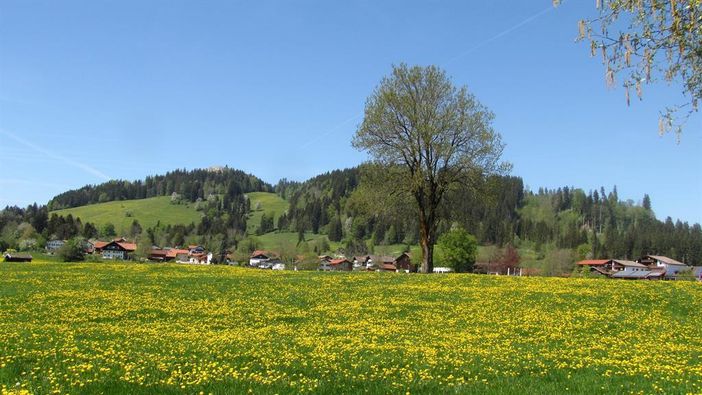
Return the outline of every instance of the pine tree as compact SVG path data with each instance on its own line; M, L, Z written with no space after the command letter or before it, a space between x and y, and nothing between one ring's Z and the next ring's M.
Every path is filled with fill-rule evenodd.
M651 202L650 198L648 194L645 194L643 198L643 208L649 211L651 211Z

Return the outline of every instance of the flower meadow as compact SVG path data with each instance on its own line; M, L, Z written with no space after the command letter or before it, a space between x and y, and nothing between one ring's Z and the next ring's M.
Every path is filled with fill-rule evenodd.
M0 264L0 393L108 393L207 393L483 393L506 394L543 393L702 393L702 284L692 282L664 282L467 275L431 275L380 273L277 272L229 267L149 264L4 264Z

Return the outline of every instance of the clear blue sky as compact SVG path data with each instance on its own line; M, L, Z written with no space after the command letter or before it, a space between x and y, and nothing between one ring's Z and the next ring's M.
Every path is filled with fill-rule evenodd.
M622 88L606 90L601 60L590 58L586 44L574 42L578 19L594 15L593 1L566 1L555 10L549 1L258 1L252 2L220 1L0 1L0 205L43 203L59 192L112 178L135 180L177 169L226 165L252 173L272 183L283 177L300 181L325 171L357 165L366 158L349 145L360 119L366 98L395 62L442 66L458 85L465 85L496 114L495 126L507 144L504 157L533 190L543 187L576 186L586 190L617 185L620 198L638 201L648 192L658 218L670 217L702 223L702 116L692 117L678 145L674 136L657 136L658 109L680 100L678 86L646 87L644 101L633 100L627 109Z

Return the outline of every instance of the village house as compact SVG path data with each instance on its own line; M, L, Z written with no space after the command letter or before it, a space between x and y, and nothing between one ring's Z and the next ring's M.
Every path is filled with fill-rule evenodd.
M611 278L628 279L646 279L651 273L647 266L637 262L625 260L612 260L612 271Z
M194 264L205 264L209 265L210 264L212 260L213 255L210 251L209 253L205 251L201 252L197 252L193 253L192 250L189 259L189 263Z
M161 262L166 262L167 260L167 254L169 250L165 249L152 249L149 253L147 259L152 261Z
M82 240L82 245L85 253L89 254L93 254L95 250L94 244L92 241L88 240Z
M404 271L408 273L411 272L416 272L417 268L411 261L411 257L409 253L403 252L402 254L395 258L394 263L395 266L398 271Z
M352 264L352 269L357 271L362 270L374 270L371 268L369 268L368 264L370 261L370 256L353 256L351 260Z
M576 262L579 267L587 267L590 269L590 273L618 279L648 279L652 274L651 270L646 266L637 262L627 260L611 259L593 259ZM656 277L654 272L652 278Z
M96 242L96 252L100 253L104 259L118 259L125 260L129 259L132 253L137 250L137 245L134 243L128 243L123 239L119 239L105 244L98 249Z
M610 275L612 271L612 260L608 259L590 259L588 260L584 260L577 262L577 266L589 268L591 274L606 276Z
M354 256L352 262L354 270L383 271L393 271L397 272L401 271L408 272L415 272L417 268L411 262L411 256L407 253L401 253L398 257L373 255L359 256Z
M662 273L662 276L666 279L675 279L680 274L688 271L692 268L686 264L665 256L647 255L636 261L646 266L652 270L656 270Z
M320 262L318 269L319 270L324 271L328 271L332 270L330 263L332 259L335 259L333 257L326 255L322 255L324 256L319 256Z
M319 270L324 271L351 271L353 268L353 263L345 258L339 258L337 259L321 259L320 262Z
M199 248L188 249L170 248L153 248L149 254L148 259L152 261L161 262L192 263L197 264L210 264L212 259L212 254L208 252L201 247Z
M249 265L255 267L259 266L261 263L266 262L272 258L273 254L269 253L269 252L261 250L255 250L251 255L249 261Z
M653 265L648 265L641 262L636 262L627 260L613 259L600 259L596 260L585 260L577 262L577 265L581 267L588 267L593 274L606 276L617 279L639 279L658 280L664 278L666 273L664 268Z
M49 253L53 253L57 252L60 248L64 246L66 242L65 240L60 240L57 239L53 240L47 241L45 248Z

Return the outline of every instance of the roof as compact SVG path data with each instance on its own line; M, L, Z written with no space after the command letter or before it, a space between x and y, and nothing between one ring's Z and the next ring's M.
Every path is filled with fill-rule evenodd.
M169 249L168 251L167 249L166 257L170 258L174 258L178 255L185 254L189 254L189 250L183 249Z
M102 249L106 247L107 245L114 244L118 245L119 247L127 251L135 251L137 248L137 244L133 243L130 243L117 240L114 240L110 242L96 242L93 246L97 249Z
M328 262L332 265L337 265L341 264L345 262L352 263L347 259L344 258L340 259L333 259Z
M644 278L650 275L652 273L649 271L644 271L630 272L618 271L620 272L616 272L611 276L614 278Z
M395 262L395 258L390 256L386 256L370 255L369 257L372 262L377 264L384 263L393 263Z
M135 251L137 248L137 244L133 243L121 242L116 242L119 246L128 251Z
M32 259L32 257L30 254L22 253L5 253L4 255L5 257L23 259Z
M579 265L595 266L599 266L607 264L611 260L583 260L576 263Z
M251 257L252 258L254 258L258 256L264 256L268 257L269 255L270 254L266 251L262 250L256 250L252 252Z
M666 264L672 265L676 265L687 266L687 264L678 261L664 256L648 255L645 257L649 257L662 262Z
M611 260L621 265L626 267L630 267L647 268L647 266L637 262L625 260Z
M384 270L393 270L391 271L397 270L397 268L394 264L390 263L383 263L381 267Z

